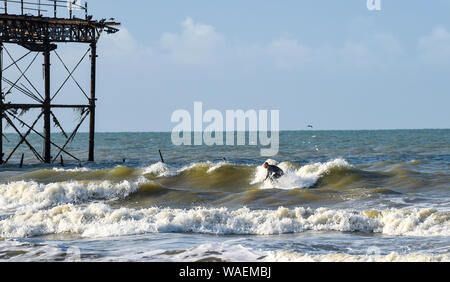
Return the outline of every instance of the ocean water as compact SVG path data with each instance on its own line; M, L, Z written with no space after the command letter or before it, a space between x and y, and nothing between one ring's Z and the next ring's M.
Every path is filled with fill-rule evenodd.
M275 182L264 181L265 171L261 165L267 158L261 157L259 146L175 146L171 144L170 133L100 133L96 135L96 163L77 163L64 156L65 166L36 164L31 153L21 148L9 164L0 168L0 261L311 261L450 261L450 130L396 130L390 131L301 131L280 133L280 153L267 161L278 164L287 174ZM87 134L81 134L67 148L77 156L87 157ZM10 152L17 139L14 135L7 135L9 142L5 142L5 153ZM22 150L25 154L25 167L17 168ZM41 150L37 135L30 139ZM158 148L162 151L166 163L160 162ZM63 136L55 136L55 142L64 143Z

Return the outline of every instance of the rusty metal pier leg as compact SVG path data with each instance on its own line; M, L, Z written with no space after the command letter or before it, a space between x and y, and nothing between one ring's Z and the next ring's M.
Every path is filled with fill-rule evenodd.
M3 149L3 110L4 112L3 103L4 105L3 96L3 86L2 82L3 78L3 45L0 41L0 164L3 164L3 154L4 156Z
M48 41L45 42L44 61L44 74L45 94L43 106L44 116L44 148L43 152L44 158L45 163L51 163L51 112L50 103L51 99L50 86L50 45Z
M95 41L90 45L91 49L91 90L89 103L90 107L90 116L89 139L89 154L88 161L93 162L94 160L94 155L95 133L95 118L96 96L96 62L97 54L96 50L97 46Z

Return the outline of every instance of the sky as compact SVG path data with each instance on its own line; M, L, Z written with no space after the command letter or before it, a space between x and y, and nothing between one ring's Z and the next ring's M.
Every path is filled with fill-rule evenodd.
M171 122L172 112L184 108L193 114L194 101L202 101L204 110L280 110L280 130L305 130L310 123L317 130L450 128L450 0L381 0L381 11L368 11L365 0L189 0L144 1L90 0L89 11L97 19L113 17L122 24L117 34L101 36L98 48L97 101L96 128L98 132L170 131L177 125ZM61 46L58 50L72 68L85 51L85 46ZM73 102L73 97L81 94L76 87L68 87L58 102ZM60 112L60 120L70 125L74 118L74 112ZM54 90L65 77L65 70L59 70L52 81ZM88 64L75 73L88 84ZM42 80L40 65L36 76ZM87 131L87 123L81 130Z

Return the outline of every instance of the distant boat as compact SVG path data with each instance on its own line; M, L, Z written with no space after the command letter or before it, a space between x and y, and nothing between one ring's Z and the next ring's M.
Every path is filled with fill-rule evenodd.
M306 126L309 128L313 128L313 126L311 125Z

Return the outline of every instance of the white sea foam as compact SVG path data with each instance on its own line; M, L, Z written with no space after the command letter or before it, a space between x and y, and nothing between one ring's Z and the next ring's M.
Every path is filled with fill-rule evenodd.
M35 245L22 242L18 242L14 240L7 240L1 241L0 239L0 262L25 262L48 261L55 261L55 259L61 260L61 255L66 253L62 249L55 246L43 244L39 244Z
M143 174L152 174L158 176L156 177L171 176L175 175L178 173L176 169L170 167L166 164L161 162L157 162L143 169Z
M91 169L90 168L82 167L70 168L72 169L62 168L55 167L51 170L58 172L84 172L91 171Z
M210 173L215 170L227 163L225 162L214 163L210 162L200 162L194 163L178 168L171 167L164 163L158 162L147 167L143 169L143 174L152 174L158 177L166 177L175 176L183 172L196 168L203 167L207 168L207 173Z
M86 206L62 205L46 210L28 210L16 213L0 221L0 237L26 237L46 234L73 233L79 234L85 237L103 237L151 233L166 233L170 232L216 234L255 234L266 235L303 232L308 230L354 232L379 233L390 235L427 236L450 236L450 212L439 212L433 209L389 209L381 211L356 211L342 210L298 208L293 209L281 208L274 210L251 210L247 208L232 210L225 208L206 208L184 209L159 208L135 209L126 208L114 209L104 203L92 203Z
M224 161L220 161L222 162L215 163L211 163L211 165L209 169L208 168L207 173L210 173L222 167L223 166L228 164L228 162Z
M269 180L264 181L264 180L268 171L261 166L257 166L254 178L250 184L261 183L261 189L271 189L275 188L280 189L297 189L308 188L312 186L324 175L330 172L331 169L340 168L349 168L353 167L345 160L340 158L323 163L319 163L321 162L305 165L298 169L292 168L289 164L284 162L277 165L286 173L283 177L272 182ZM277 164L276 161L268 160L269 164Z
M385 255L377 254L364 254L356 255L341 253L313 254L294 252L285 250L277 251L271 251L257 250L247 247L245 247L241 244L228 241L223 243L209 243L203 244L189 248L183 251L179 251L174 254L169 254L163 250L154 250L140 254L126 255L121 260L141 261L145 257L150 257L156 261L183 261L192 262L211 259L212 258L230 262L450 262L450 254L436 255L421 253L401 254L394 252Z
M179 169L178 168L178 173L179 173L197 168L202 168L202 167L207 169L207 173L210 173L219 168L225 164L225 162L213 163L208 161L206 162L196 162L183 167Z
M22 262L31 261L141 261L165 261L180 262L178 261L191 262L217 259L230 262L450 262L450 254L402 253L392 252L384 255L371 253L361 254L330 253L320 254L303 253L285 250L274 251L270 251L252 248L242 245L242 240L229 240L219 243L206 243L190 247L186 249L178 249L174 251L163 249L155 249L150 246L133 246L123 249L118 249L112 252L103 252L101 256L81 256L86 251L74 246L68 247L52 241L37 245L11 240L0 241L0 261Z
M384 255L367 254L363 255L353 255L341 253L333 253L318 255L305 254L286 251L278 251L274 252L269 252L264 261L277 262L450 262L450 255L446 254L442 255L434 255L418 253L406 254L400 254L396 252L391 252L390 254Z
M157 177L162 177L175 176L181 173L192 169L204 167L207 173L211 173L217 169L225 165L230 164L226 161L214 162L207 162L197 162L184 166L180 168L175 168L171 167L164 163L160 162L153 164L148 167L144 168L143 174L153 174L159 176Z
M92 200L107 200L117 198L123 198L140 189L138 183L132 183L128 181L123 181L119 183L113 183L109 181L73 181L44 184L31 181L19 181L6 184L0 184L0 211L8 211L15 210L19 208L31 210L40 209L67 203L80 203Z

